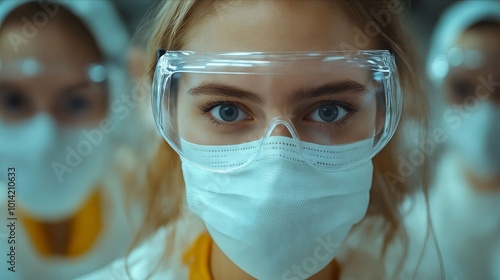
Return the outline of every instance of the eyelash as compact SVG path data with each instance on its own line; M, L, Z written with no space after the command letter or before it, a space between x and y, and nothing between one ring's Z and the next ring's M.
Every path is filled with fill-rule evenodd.
M332 123L317 123L317 125L332 131L336 131L341 130L344 125L345 125L353 119L353 115L357 113L359 111L359 107L350 103L346 100L345 99L341 99L339 100L331 100L323 102L321 102L318 106L314 107L317 108L322 105L328 104L332 104L332 103L343 108L343 109L347 111L347 114L340 120L336 122Z
M217 106L228 104L235 104L235 102L232 102L228 100L213 100L215 101L210 101L204 104L198 106L198 107L203 113L207 113Z
M218 127L229 127L237 124L230 123L226 123L220 122L209 116L206 116L212 109L218 106L228 104L232 104L240 108L243 107L237 104L239 103L231 101L227 99L224 100L222 99L219 100L214 100L198 106L199 110L202 111L202 112L206 119L209 123Z
M330 100L319 103L315 108L325 104L334 104L343 108L348 113L342 119L337 122L333 123L318 123L317 125L328 129L333 131L337 131L342 128L345 124L352 120L352 115L359 111L359 107L350 103L344 99L338 100ZM205 115L211 111L214 108L221 105L230 104L234 104L240 108L243 106L239 106L236 102L231 101L227 99L223 100L214 100L198 106L199 110ZM236 124L220 122L209 116L205 118L212 124L221 127L226 127L231 126Z

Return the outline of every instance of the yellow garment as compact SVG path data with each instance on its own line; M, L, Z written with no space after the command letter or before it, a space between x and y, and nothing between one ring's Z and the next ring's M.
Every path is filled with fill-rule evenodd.
M69 226L69 234L68 243L62 256L69 257L77 257L82 255L89 251L96 241L102 229L102 214L101 195L97 190L84 204L80 211L68 220ZM19 217L27 231L27 236L31 240L36 251L44 257L59 255L50 243L48 233L45 229L44 222L39 221L20 211Z
M189 249L184 253L183 257L182 262L189 267L189 280L213 280L210 271L210 258L212 243L213 241L208 233L205 232L200 235ZM333 266L334 274L332 280L340 279L340 267L334 259Z
M183 255L182 262L189 267L189 280L213 280L210 271L210 258L212 243L212 239L208 233L204 232L198 237L194 243Z

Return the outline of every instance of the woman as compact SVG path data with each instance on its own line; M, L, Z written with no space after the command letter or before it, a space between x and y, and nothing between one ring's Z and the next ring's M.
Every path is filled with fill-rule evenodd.
M434 92L432 104L437 104L433 110L436 128L447 132L441 153L437 155L437 166L429 198L430 208L438 244L441 250L444 267L447 278L480 279L500 279L500 143L498 139L500 132L499 118L500 114L500 4L496 1L461 1L447 8L440 19L434 32L428 60L428 71Z
M399 180L396 153L408 149L402 145L400 133L391 140L400 118L424 125L425 97L412 66L414 62L399 14L404 6L395 1L168 1L162 4L155 19L150 50L162 49L150 63L153 81L153 107L157 126L168 144L161 145L151 169L150 207L142 234L146 235L158 230L153 238L137 249L124 261L117 262L110 268L90 275L89 279L114 277L120 279L208 279L331 279L348 278L349 263L338 252L351 227L365 216L381 217L384 222L378 234L386 239L377 252L381 257L386 246L404 234L397 211L398 204L412 189L410 177ZM368 274L372 277L388 278L394 271L384 271L382 275ZM426 171L417 165L415 175L424 176ZM184 210L184 190L188 209Z
M135 112L138 102L125 103L132 97L128 94L126 66L128 36L117 14L109 3L89 1L73 1L62 4L55 2L3 1L0 5L0 169L0 184L3 188L1 204L3 221L12 218L13 225L5 234L11 240L2 241L2 264L0 279L70 279L92 271L125 254L136 229L137 217L127 217L125 196L124 172L132 165L139 171L138 165L131 160L131 155L138 151L136 136L139 120Z

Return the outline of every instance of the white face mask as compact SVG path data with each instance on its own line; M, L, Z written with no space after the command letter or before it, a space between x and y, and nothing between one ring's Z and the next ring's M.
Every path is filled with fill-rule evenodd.
M222 173L206 171L184 161L182 165L186 188L187 201L189 208L203 220L212 238L220 248L233 262L250 275L259 279L304 279L318 272L332 261L352 226L363 218L368 206L373 167L370 160L356 168L346 171L327 173L318 170L305 163L295 148L295 140L287 137L271 136L257 159L248 166L237 171ZM348 161L359 156L356 151L371 147L373 140L358 143L326 148L323 152L337 152L344 156L338 161ZM241 151L255 144L251 143L229 146L234 156L241 155ZM198 152L207 153L211 146L196 146ZM302 142L303 149L313 145Z
M456 152L459 153L466 166L477 175L486 178L500 174L500 109L489 103L484 101L479 104L475 110L463 116L461 124L457 122L447 123L447 128L450 138L450 143Z
M96 128L72 129L60 129L54 121L47 114L40 114L23 123L10 124L0 121L0 169L5 171L12 166L16 168L16 199L18 207L40 220L57 220L65 218L75 213L82 205L94 188L96 181L110 161L112 150L110 135L106 135Z

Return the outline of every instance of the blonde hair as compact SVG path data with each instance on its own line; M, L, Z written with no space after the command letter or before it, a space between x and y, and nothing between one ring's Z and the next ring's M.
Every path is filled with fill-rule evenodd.
M373 159L374 167L374 179L372 185L370 202L367 216L381 216L386 222L383 230L384 240L383 253L398 231L404 230L398 208L400 202L414 190L415 186L424 188L424 193L427 193L427 162L423 162L419 171L412 176L388 184L387 175L398 175L397 154L410 150L404 144L402 131L398 129L394 137L382 151ZM151 233L158 228L176 220L180 216L182 199L184 192L184 188L179 155L163 140L149 171L150 185L148 191L149 205L144 226L140 235L144 236ZM422 84L415 68L416 62L409 39L406 35L410 33L404 29L405 24L402 17L392 13L389 23L381 28L376 38L378 48L390 50L395 55L404 97L403 115L399 126L403 126L410 121L416 123L423 128L427 128L427 114L426 98ZM149 74L152 78L156 62L155 52L159 47L168 50L181 50L190 28L194 25L204 16L213 12L221 2L210 1L185 0L164 2L159 8L158 13L152 22L153 30L149 46ZM370 12L388 8L391 0L367 1L359 0L349 1L345 0L340 2L346 12L350 12L359 25L364 26L377 21ZM427 137L423 132L420 137ZM163 198L169 198L166 202Z

